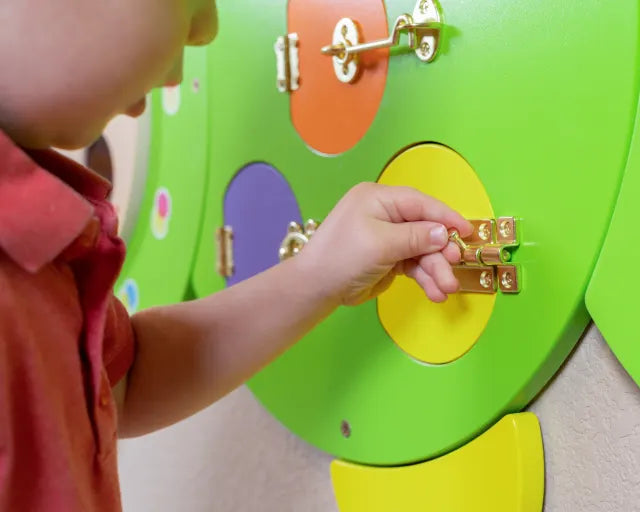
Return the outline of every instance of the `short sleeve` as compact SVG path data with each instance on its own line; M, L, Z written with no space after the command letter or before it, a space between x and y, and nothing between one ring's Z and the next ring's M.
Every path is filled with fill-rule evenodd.
M103 361L111 386L114 386L126 375L133 363L135 355L135 338L134 333L129 315L122 303L113 295L106 314L105 332L103 344Z

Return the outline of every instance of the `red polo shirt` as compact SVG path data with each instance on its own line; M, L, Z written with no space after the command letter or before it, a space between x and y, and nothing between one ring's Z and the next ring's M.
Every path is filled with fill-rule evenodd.
M0 511L23 512L109 512L121 510L116 457L116 411L110 390L126 373L134 358L134 338L127 313L113 295L112 288L123 261L125 251L123 243L116 235L117 221L113 208L106 200L110 186L105 180L83 167L51 151L24 152L0 131Z

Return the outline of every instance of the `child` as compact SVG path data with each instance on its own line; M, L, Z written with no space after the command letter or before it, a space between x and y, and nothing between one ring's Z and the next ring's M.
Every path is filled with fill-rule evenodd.
M155 86L180 83L183 46L208 44L215 37L217 22L213 0L8 0L0 3L0 159L0 511L120 511L116 458L116 436L137 436L177 422L221 398L298 340L338 306L359 304L381 293L399 272L412 276L434 302L443 300L458 287L449 264L460 258L457 248L448 242L447 228L470 234L471 226L459 215L437 201L409 188L362 184L347 192L301 254L247 281L205 299L141 312L130 319L111 291L124 257L124 244L117 238L115 213L105 199L110 187L102 178L45 148L79 148L98 138L109 119L124 111L137 116L144 110L144 96Z

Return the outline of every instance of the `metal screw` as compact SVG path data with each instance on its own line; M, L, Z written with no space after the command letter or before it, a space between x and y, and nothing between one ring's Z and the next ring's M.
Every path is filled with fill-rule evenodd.
M200 83L198 79L196 77L193 81L192 87L194 92L196 93L199 92L200 88Z
M344 438L349 438L351 434L351 428L349 422L345 420L342 420L340 430Z
M287 232L290 233L302 233L302 228L297 222L293 221L291 222L290 222L287 228Z
M422 14L426 14L430 8L431 0L421 0L420 4L419 5L419 9Z
M490 240L489 239L491 235L491 229L490 225L486 223L482 223L478 228L478 234L480 238L484 241Z
M346 24L342 26L341 31L342 35L346 38L346 37L348 33L348 28Z
M500 223L500 228L499 226L501 236L504 238L508 238L508 237L512 236L513 231L513 227L510 221L505 220Z
M480 283L483 288L488 289L492 286L493 282L493 277L491 272L489 271L485 271L481 273L480 279Z
M431 46L430 45L427 41L422 41L421 45L420 46L420 52L421 52L423 56L428 56L431 50Z
M304 228L305 234L309 237L310 237L315 233L319 226L319 223L313 219L308 219L306 223Z
M505 271L502 275L501 281L502 285L505 289L511 289L513 286L513 277L510 271Z

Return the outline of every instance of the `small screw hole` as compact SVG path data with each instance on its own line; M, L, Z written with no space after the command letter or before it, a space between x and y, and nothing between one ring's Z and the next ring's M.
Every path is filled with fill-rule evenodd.
M340 430L343 437L348 438L351 436L351 427L348 421L344 420L341 423Z

